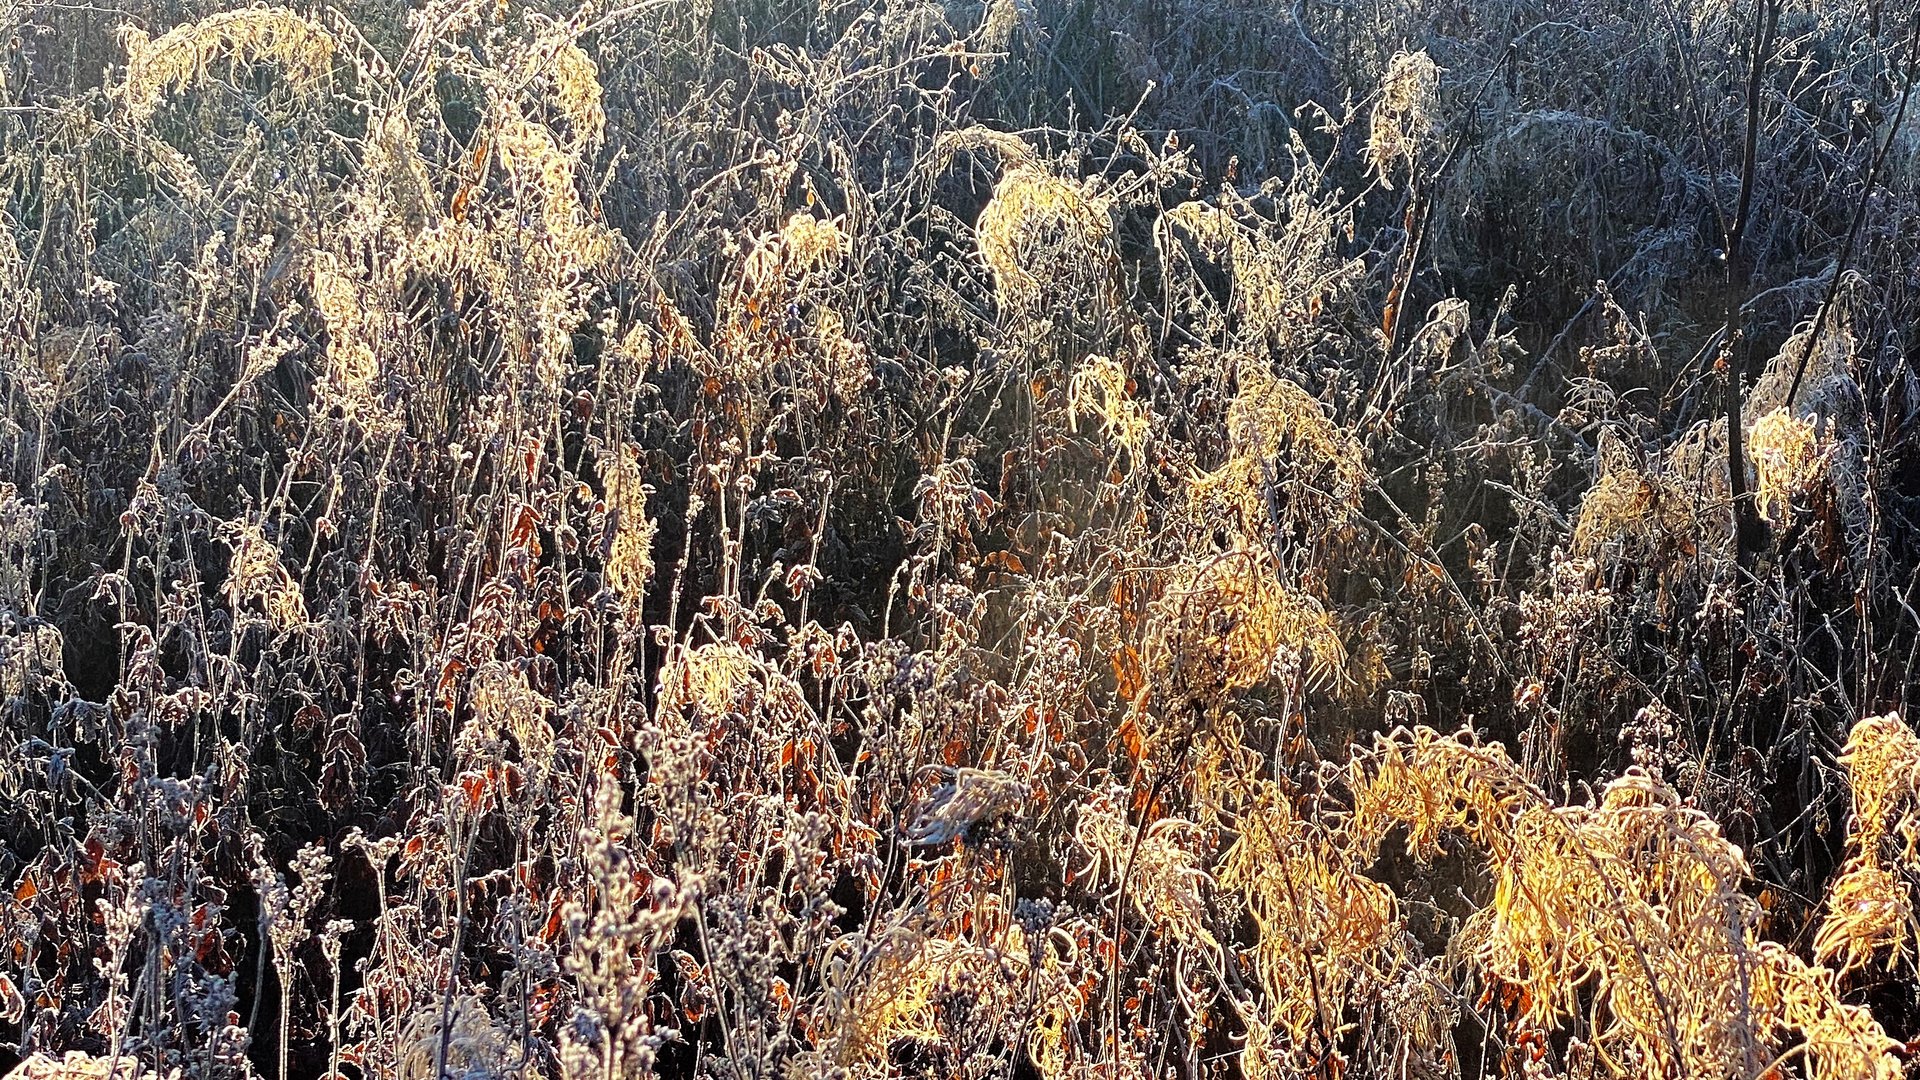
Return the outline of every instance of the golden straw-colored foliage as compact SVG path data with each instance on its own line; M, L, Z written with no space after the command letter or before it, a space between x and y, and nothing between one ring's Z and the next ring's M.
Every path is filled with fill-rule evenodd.
M1243 545L1179 565L1171 574L1154 620L1159 644L1176 684L1197 697L1262 685L1288 663L1321 681L1336 679L1346 654L1331 616L1314 597L1280 583L1270 555Z
M1827 894L1825 915L1814 942L1815 955L1824 962L1838 958L1841 973L1863 968L1883 955L1888 971L1910 959L1917 936L1911 889L1915 874L1920 872L1920 740L1897 713L1860 720L1851 731L1841 759L1847 770L1852 792L1852 813L1847 836L1848 859Z
M210 65L220 61L241 64L274 63L294 82L305 85L315 83L328 73L336 53L336 40L324 26L285 7L258 6L217 13L197 23L180 25L155 40L136 28L126 27L122 40L127 56L126 75L119 92L133 118L142 122L150 118L164 94L187 87L205 78Z
M1757 419L1748 433L1748 451L1754 465L1757 483L1755 496L1762 514L1777 522L1784 522L1791 513L1793 496L1804 493L1823 476L1824 452L1813 421L1793 416L1784 409L1777 409Z
M245 605L258 605L278 632L295 629L306 623L307 615L304 597L275 544L267 538L257 524L236 522L229 525L223 538L233 552L223 593L236 613Z
M1372 113L1366 153L1369 163L1384 186L1391 188L1394 184L1390 173L1402 162L1411 162L1416 155L1420 143L1432 129L1440 71L1432 59L1423 51L1396 54L1389 63Z
M1319 402L1293 381L1274 374L1255 361L1242 362L1236 374L1239 387L1227 414L1228 441L1235 457L1265 463L1290 453L1302 480L1322 473L1329 478L1336 502L1350 505L1369 482L1363 451L1351 434L1330 422Z
M1069 407L1070 424L1077 430L1082 418L1098 421L1102 434L1125 452L1130 463L1138 466L1151 428L1150 414L1129 391L1127 374L1118 362L1105 356L1094 355L1086 358L1075 371L1070 384Z
M1117 801L1111 797L1090 802L1082 808L1075 835L1078 845L1089 854L1090 864L1084 873L1099 886L1129 895L1137 912L1159 931L1184 945L1216 950L1218 945L1207 925L1212 880L1202 867L1193 843L1194 823L1173 816L1154 821L1136 835Z
M1608 469L1583 498L1572 537L1572 551L1580 558L1596 558L1606 553L1616 560L1633 561L1690 548L1692 519L1687 498L1682 490L1661 477L1623 466Z
M607 529L610 538L606 563L608 584L616 593L634 603L641 597L655 570L652 548L657 529L656 523L647 513L648 488L639 465L637 449L624 444L604 465L604 474Z
M302 6L175 0L13 0L0 15L0 743L0 1055L26 1074L273 1080L1896 1080L1920 1050L1920 739L1907 724L1920 648L1920 310L1912 4L1779 2L1224 3L1219 0L340 0Z
M1252 959L1267 999L1260 1026L1271 1034L1260 1046L1249 1046L1250 1057L1283 1056L1292 1066L1266 1065L1255 1075L1285 1075L1309 1062L1342 1037L1354 1020L1345 1005L1379 995L1397 967L1406 962L1397 898L1386 885L1366 878L1344 836L1309 818L1303 819L1280 792L1267 788L1257 792L1243 816L1241 836L1223 859L1220 886L1240 893L1259 934Z
M1811 967L1758 935L1759 906L1743 891L1749 872L1743 855L1707 817L1682 805L1678 793L1650 776L1633 771L1606 786L1595 805L1555 806L1529 787L1503 752L1421 730L1387 737L1355 761L1355 807L1350 834L1370 853L1392 825L1406 829L1411 853L1431 858L1445 833L1464 835L1484 852L1492 882L1492 900L1472 916L1457 939L1494 986L1515 987L1520 1014L1548 1031L1586 1010L1591 1013L1594 1051L1610 1073L1674 1076L1748 1076L1776 1059L1785 1032L1803 1035L1814 1077L1898 1076L1886 1052L1895 1044L1865 1010L1841 1001L1831 970Z
M977 232L981 256L992 273L1000 303L1013 310L1024 310L1039 302L1050 289L1063 288L1075 293L1092 290L1096 297L1104 293L1103 283L1113 256L1113 237L1107 209L1100 197L1090 195L1082 186L1033 166L1017 165L1007 170L979 218Z

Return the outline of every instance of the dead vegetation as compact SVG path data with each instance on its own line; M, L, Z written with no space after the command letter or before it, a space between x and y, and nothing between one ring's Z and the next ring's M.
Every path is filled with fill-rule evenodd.
M1852 1078L1906 1076L1919 1033L1920 741L1912 725L1920 556L1916 68L1920 23L1899 4L1787 2L1392 4L959 0L271 5L23 0L0 11L14 45L0 77L0 877L0 1034L26 1077L636 1077Z

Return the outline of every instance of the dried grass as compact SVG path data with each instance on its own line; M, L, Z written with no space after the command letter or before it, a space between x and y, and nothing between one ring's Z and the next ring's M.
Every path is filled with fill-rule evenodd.
M97 11L37 1L0 13L18 44L0 98L0 608L0 1014L30 1076L616 1078L1152 1077L1893 1080L1917 1031L1920 742L1903 719L1915 641L1910 336L1920 299L1903 276L1920 207L1911 178L1873 165L1899 101L1906 13L1783 5L1778 42L1748 42L1750 10L1697 5L1669 21L1596 0L1550 18L1485 6L1030 3L595 5L428 0L407 10L239 8L112 43ZM1756 118L1745 244L1715 257L1728 216L1744 117ZM159 27L178 13L142 0L124 17ZM1767 527L1736 531L1743 486Z

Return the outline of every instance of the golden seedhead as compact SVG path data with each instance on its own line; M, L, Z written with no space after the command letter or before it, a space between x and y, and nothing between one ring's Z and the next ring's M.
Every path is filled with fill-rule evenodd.
M1920 739L1895 713L1860 720L1853 728L1840 759L1847 770L1852 791L1853 810L1847 842L1849 859L1828 893L1825 916L1815 938L1815 954L1823 963L1838 956L1840 974L1866 967L1875 956L1884 954L1889 971L1910 953L1916 936L1915 916L1906 879L1920 869L1920 803Z
M325 322L328 333L327 354L330 380L349 414L363 413L374 408L380 364L372 346L378 335L371 321L363 287L344 261L322 251L313 256L311 291L314 305Z
M275 631L285 631L305 626L307 615L302 592L283 562L278 547L264 535L259 525L251 522L229 522L222 528L223 536L232 551L227 580L222 591L232 609L237 610L247 603L259 603Z
M657 523L647 515L648 488L644 481L637 450L632 445L621 445L619 452L604 463L607 511L611 536L605 563L606 584L618 595L628 601L634 613L638 612L637 604L654 572L652 546L657 529Z
M1608 470L1583 498L1573 534L1573 554L1578 558L1598 558L1606 553L1624 560L1642 559L1670 551L1685 551L1690 547L1691 521L1682 492L1664 478L1627 467Z
M1196 693L1245 690L1268 682L1277 667L1292 659L1299 663L1313 684L1336 680L1345 662L1345 650L1329 613L1307 593L1283 585L1276 575L1270 555L1241 543L1235 549L1175 567L1155 623L1165 660L1173 666L1176 679Z
M1076 841L1092 860L1088 872L1094 880L1131 898L1135 911L1156 930L1181 944L1215 950L1219 945L1206 924L1212 910L1208 897L1214 884L1189 840L1195 823L1176 817L1164 817L1138 829L1130 823L1119 799L1110 794L1083 806L1076 829Z
M1826 451L1813 421L1795 416L1782 407L1767 413L1754 422L1747 436L1747 448L1755 470L1757 485L1755 496L1761 513L1776 522L1784 522L1791 513L1793 497L1810 489L1823 477Z
M1151 425L1150 415L1144 406L1129 393L1127 374L1118 362L1104 356L1092 355L1085 360L1072 376L1069 389L1069 424L1077 431L1082 418L1098 421L1102 433L1126 453L1130 464L1139 465Z
M1029 165L1012 167L999 182L976 227L980 254L994 277L996 291L1003 308L1025 312L1053 290L1079 297L1103 292L1113 255L1112 227L1105 201L1088 195L1081 186Z
M1401 162L1412 163L1423 138L1433 129L1440 69L1424 51L1395 54L1382 81L1379 99L1373 111L1366 156L1383 186L1392 189L1391 171Z
M150 119L163 95L201 80L214 61L227 58L238 64L276 63L295 84L311 84L329 72L336 49L335 37L320 24L282 7L253 7L221 12L195 23L178 26L155 40L136 27L122 28L122 39L128 55L127 75L118 92L129 113L140 123Z

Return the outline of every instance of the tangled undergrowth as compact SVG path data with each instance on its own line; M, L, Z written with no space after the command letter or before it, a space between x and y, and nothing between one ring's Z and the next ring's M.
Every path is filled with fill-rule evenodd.
M1768 0L1252 4L1226 0L370 0L233 8L212 0L15 1L0 89L0 879L0 1039L30 1077L734 1077L1896 1079L1920 1047L1920 748L1910 695L1920 643L1920 109L1920 25L1909 5Z

